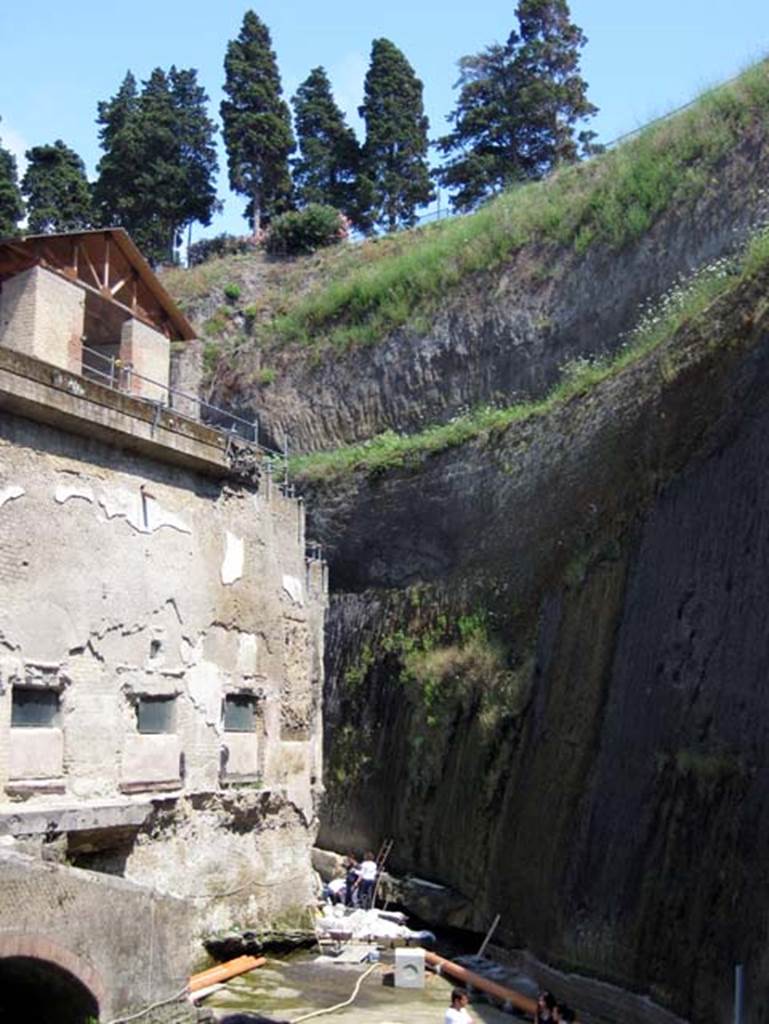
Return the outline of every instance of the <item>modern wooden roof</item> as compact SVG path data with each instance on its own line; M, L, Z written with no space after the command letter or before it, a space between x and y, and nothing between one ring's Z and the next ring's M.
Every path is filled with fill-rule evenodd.
M128 314L163 333L171 340L190 340L196 337L195 330L175 303L124 228L106 228L63 233L0 239L0 282L35 266L40 266L118 306Z

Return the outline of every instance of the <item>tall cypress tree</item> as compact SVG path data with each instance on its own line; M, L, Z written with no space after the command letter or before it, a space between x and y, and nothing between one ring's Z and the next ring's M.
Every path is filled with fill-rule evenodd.
M27 202L29 231L38 233L75 230L88 227L92 224L91 192L82 159L59 139L52 144L34 147L26 152L28 163L21 187Z
M403 53L389 40L382 38L373 41L370 64L365 80L364 103L358 110L366 125L366 138L363 150L363 188L371 188L376 222L392 230L399 226L412 226L416 220L416 207L429 202L434 196L427 160L429 123L423 108L423 87Z
M575 132L575 126L598 111L587 99L587 85L579 71L579 55L587 40L581 30L571 22L567 0L520 0L516 11L520 32L513 30L504 46L496 44L460 61L459 94L456 108L449 117L455 128L437 142L439 150L452 157L436 175L444 186L456 190L451 202L458 210L470 209L486 196L517 181L541 177L559 163L569 162L594 150L591 131Z
M18 184L18 178L16 160L10 151L0 146L0 237L12 235L17 232L17 226L24 213L24 207Z
M99 105L100 140L106 152L100 163L94 193L101 223L125 226L152 262L172 258L184 227L196 220L207 225L218 206L213 181L217 166L213 139L215 126L206 113L207 95L198 84L196 71L172 68L167 75L160 67L155 69L138 95L133 77L128 74L115 98Z
M238 38L229 42L224 61L226 98L221 105L224 141L228 157L229 181L233 190L250 198L245 213L256 235L259 231L263 220L288 209L291 199L291 182L288 159L295 147L288 106L282 98L281 82L268 28L253 11L247 11Z
M358 219L358 198L357 181L360 164L360 148L354 132L346 123L342 112L334 101L329 80L324 68L318 67L312 70L293 98L296 131L300 155L292 161L295 195L298 204L325 203L343 211L355 224Z

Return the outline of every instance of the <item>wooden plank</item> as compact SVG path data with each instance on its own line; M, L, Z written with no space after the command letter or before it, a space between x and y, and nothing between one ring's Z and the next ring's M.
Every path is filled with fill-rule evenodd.
M110 239L109 235L105 235L105 250L103 270L103 278L102 285L104 289L109 290L110 257Z

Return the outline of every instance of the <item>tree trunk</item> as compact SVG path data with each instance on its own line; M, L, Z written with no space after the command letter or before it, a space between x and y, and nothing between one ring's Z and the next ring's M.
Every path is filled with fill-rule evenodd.
M261 229L261 213L260 194L258 191L254 191L252 199L253 209L253 214L252 218L253 226L253 236L254 240L258 240Z

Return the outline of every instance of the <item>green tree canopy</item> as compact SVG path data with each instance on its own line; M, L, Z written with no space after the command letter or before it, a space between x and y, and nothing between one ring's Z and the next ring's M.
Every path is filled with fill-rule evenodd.
M245 212L255 233L259 231L263 220L289 208L291 200L291 182L288 159L295 147L288 106L282 98L281 82L268 28L253 11L247 11L238 38L228 43L224 62L226 99L221 104L224 140L227 153L230 185L234 191L250 198Z
M24 206L18 184L17 164L14 156L10 151L0 146L0 237L11 235L17 233L17 226L24 214Z
M587 85L579 71L579 57L586 40L581 30L571 22L567 0L519 0L516 12L520 31L512 30L505 45L494 44L478 54L461 58L458 84L460 91L456 107L450 115L454 130L437 141L438 148L451 159L436 173L442 185L455 190L451 200L456 209L470 209L486 196L517 181L541 177L559 163L570 162L593 150L594 133L587 131L576 134L576 125L598 112L587 98Z
M184 228L196 220L207 226L218 206L213 180L218 168L213 140L215 127L207 114L208 97L197 81L197 71L172 67L168 73L157 67L138 94L134 78L129 72L115 98L99 105L100 139L105 152L99 165L94 197L101 223L124 226L152 262L172 258Z
M344 115L335 102L332 94L330 82L324 68L318 67L312 70L293 98L296 131L300 155L292 161L295 193L295 199L300 206L316 203L330 205L342 211L356 224L358 219L358 178L360 167L360 147L354 132L346 123Z
M366 125L366 138L363 150L363 172L362 191L368 188L371 195L375 221L391 230L399 226L412 226L416 220L416 208L429 202L434 196L427 160L428 142L427 138L428 120L424 113L422 84L404 55L391 41L383 38L373 41L370 65L365 79L364 102L358 110Z
M76 230L88 227L92 224L91 192L82 158L59 139L51 145L36 146L26 152L28 166L23 178L21 188L27 203L29 231L39 233Z

